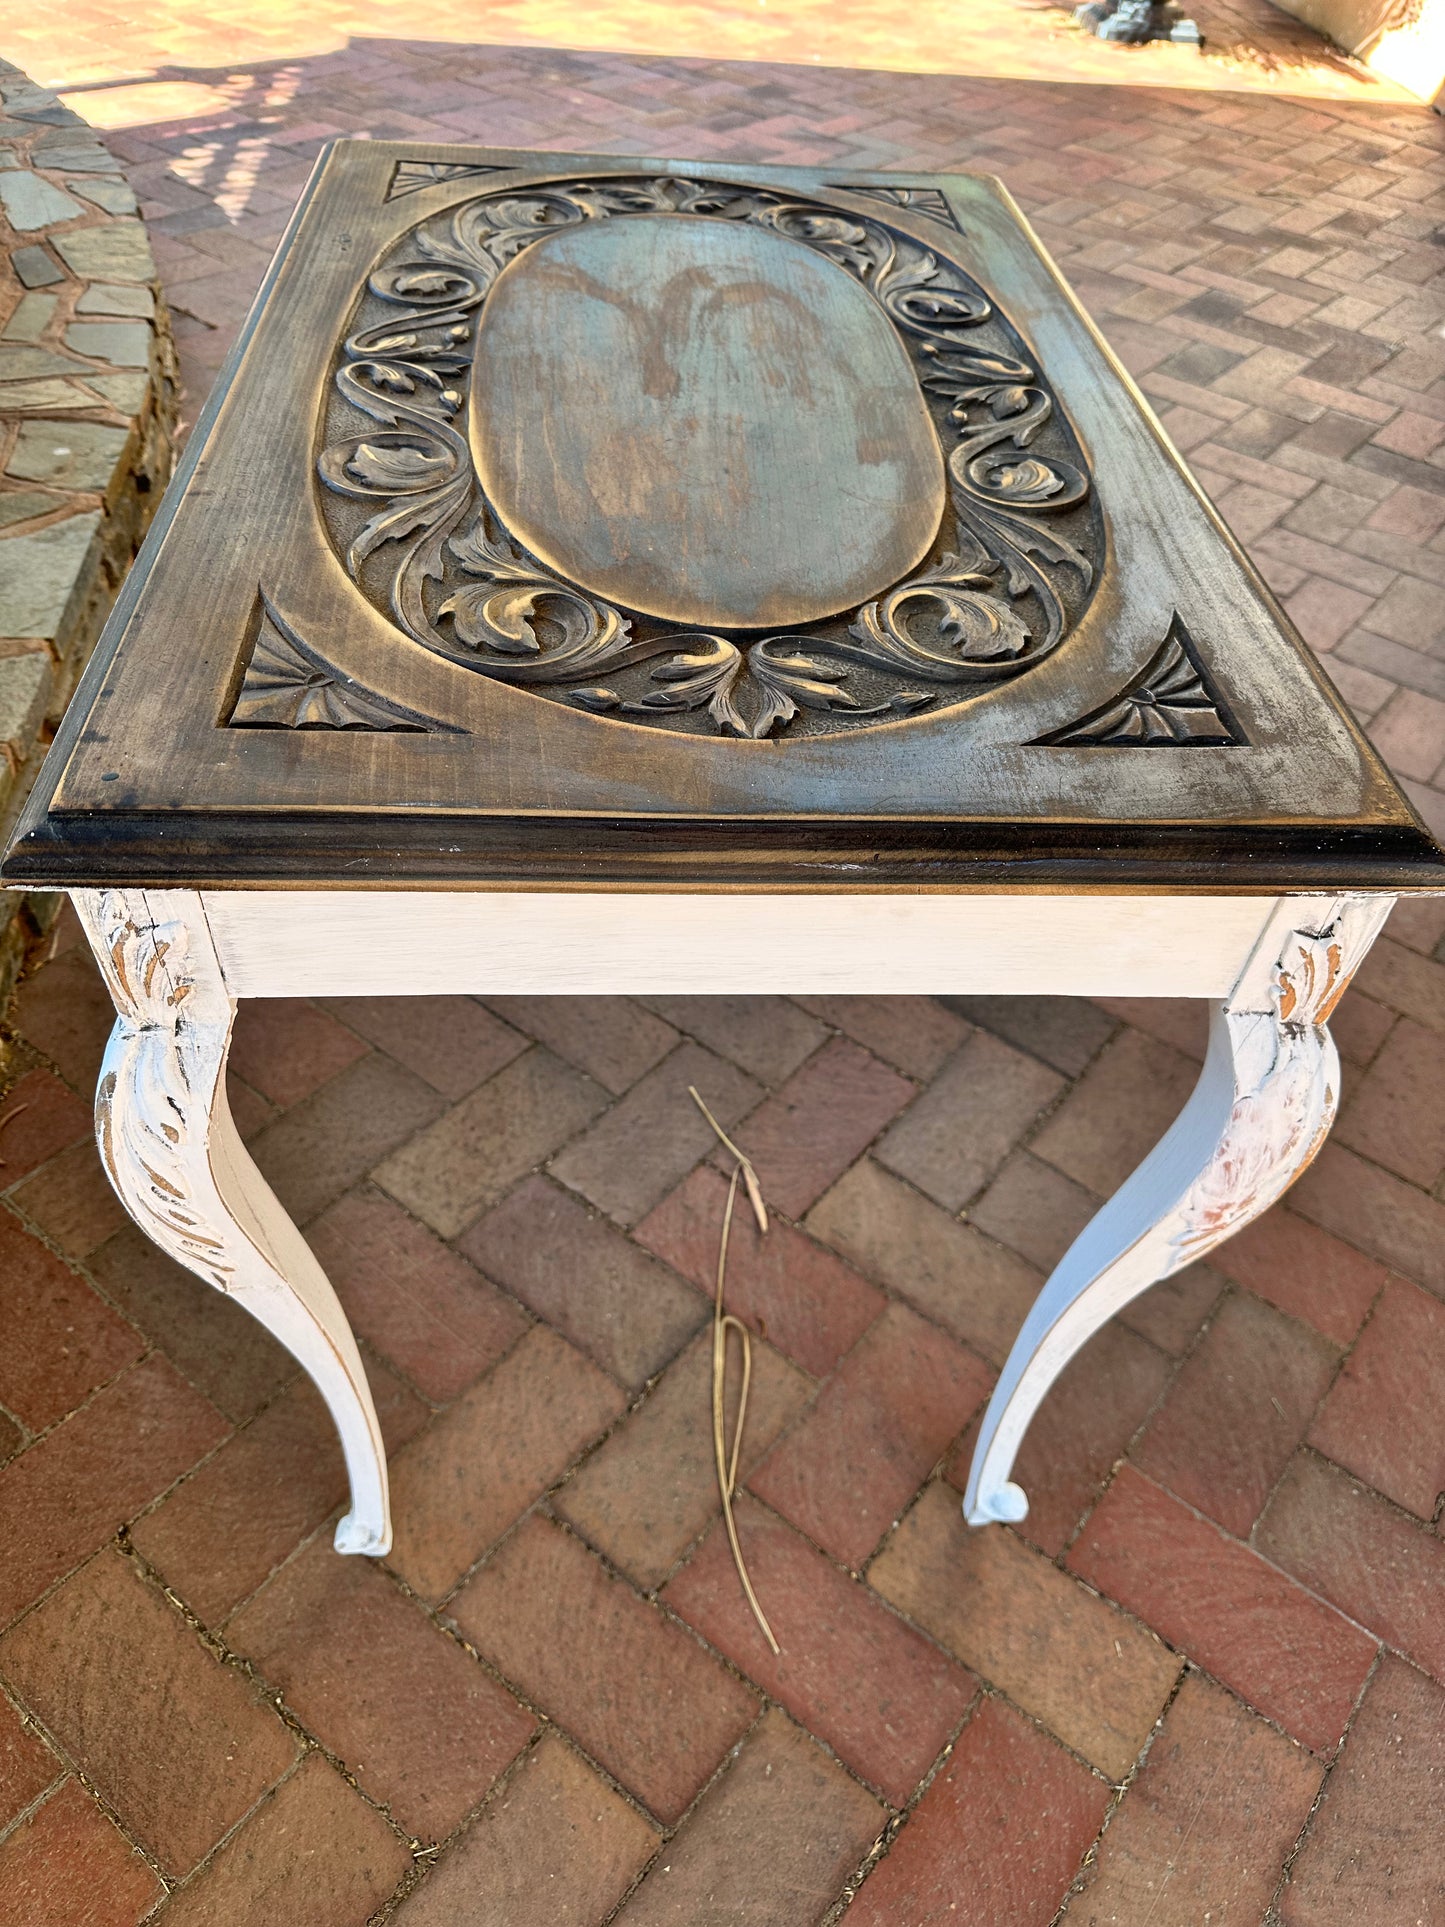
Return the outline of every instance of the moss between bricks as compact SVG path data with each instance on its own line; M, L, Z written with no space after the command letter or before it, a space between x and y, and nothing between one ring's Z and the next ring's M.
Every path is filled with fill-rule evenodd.
M118 166L82 119L0 60L0 108L8 125L0 178L0 836L7 837L171 472L175 418L175 355L149 244ZM53 920L62 899L50 893L0 894L0 1016L31 945Z

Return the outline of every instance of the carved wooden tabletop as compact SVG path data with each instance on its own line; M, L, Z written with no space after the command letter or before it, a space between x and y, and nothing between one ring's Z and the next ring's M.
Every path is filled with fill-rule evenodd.
M343 141L320 166L58 741L3 872L14 882L669 883L677 887L1406 888L1440 878L1437 851L996 182L978 177L898 177Z

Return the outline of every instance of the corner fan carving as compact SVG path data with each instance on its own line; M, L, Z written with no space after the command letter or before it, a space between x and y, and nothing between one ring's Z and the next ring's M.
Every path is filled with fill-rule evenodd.
M488 193L420 223L372 273L334 376L318 466L326 525L353 582L417 644L465 668L594 713L675 729L753 738L864 726L965 699L1030 669L1057 648L1086 603L1102 550L1081 451L1012 328L958 265L878 221L780 192L675 178L605 178ZM770 634L679 624L615 605L539 561L504 526L475 473L466 427L471 368L482 311L502 270L524 250L563 228L615 218L689 216L760 226L842 267L882 309L908 354L946 463L948 505L934 546L906 578L848 612Z
M1141 673L1110 699L1070 723L1037 739L1038 746L1160 747L1174 745L1202 747L1235 746L1247 741L1198 656L1192 638L1176 611L1163 643Z

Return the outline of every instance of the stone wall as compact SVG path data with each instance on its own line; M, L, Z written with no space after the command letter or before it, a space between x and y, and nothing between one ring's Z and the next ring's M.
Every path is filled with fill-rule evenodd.
M5 61L0 61L0 843L8 833L171 471L176 393L174 351L151 250L131 191L112 158L83 120ZM0 893L0 1012L28 948L59 907L53 898Z

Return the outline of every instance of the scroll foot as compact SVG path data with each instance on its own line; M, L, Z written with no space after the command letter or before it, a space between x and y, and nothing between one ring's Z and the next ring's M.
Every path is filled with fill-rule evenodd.
M128 1212L155 1243L211 1286L234 1298L275 1336L308 1372L324 1398L340 1435L351 1487L351 1507L335 1532L337 1551L382 1555L391 1543L385 1450L360 1356L341 1305L317 1261L246 1152L229 1115L224 1076L234 1012L198 895L187 892L105 890L75 892L76 905L119 1013L103 1062L96 1103L97 1136L105 1169Z
M1326 1021L1393 904L1390 897L1284 900L1227 1001L1213 1010L1208 1054L1196 1088L1180 1116L1152 1153L1087 1225L1046 1282L1015 1341L983 1420L963 1503L969 1524L1018 1523L1027 1513L1027 1497L1009 1476L1027 1426L1062 1369L1106 1321L1144 1290L1203 1256L1274 1203L1316 1155L1332 1123L1339 1097L1339 1064Z

